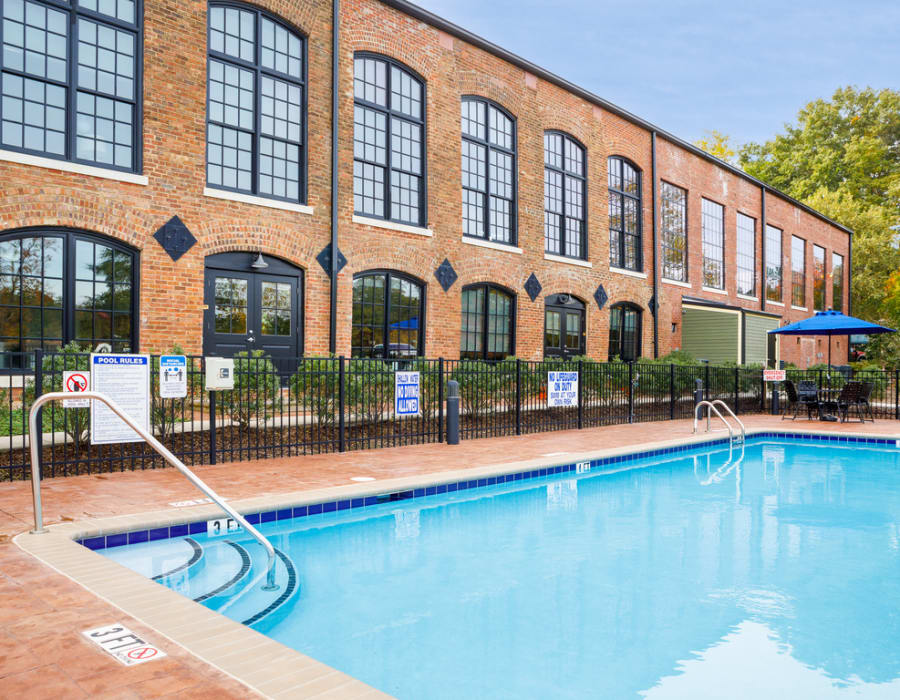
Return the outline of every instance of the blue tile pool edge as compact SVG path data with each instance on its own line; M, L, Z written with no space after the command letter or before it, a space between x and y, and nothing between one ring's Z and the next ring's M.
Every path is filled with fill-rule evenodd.
M527 480L576 471L576 462L553 466L526 470L486 477L479 477L447 483L430 485L383 494L347 498L293 507L283 507L243 515L251 525L286 520L339 511L369 507L386 503L421 498ZM207 530L207 519L168 526L147 528L76 539L77 543L94 551L107 548L203 533ZM782 440L800 440L827 443L861 444L888 447L900 447L900 440L893 438L773 431L753 432L747 436L747 443L775 438ZM728 437L698 442L690 442L673 446L585 460L589 462L592 470L598 467L633 462L648 458L685 452L701 448L728 444ZM422 480L429 479L427 473Z

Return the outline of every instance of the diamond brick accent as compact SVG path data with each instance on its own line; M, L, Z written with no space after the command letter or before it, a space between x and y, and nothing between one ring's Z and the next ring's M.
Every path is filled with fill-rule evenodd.
M329 277L331 276L331 242L325 246L325 248L317 255L316 259ZM339 273L347 263L347 260L338 248L337 271Z
M169 221L157 230L154 237L175 262L197 242L195 238L177 215L172 217Z
M458 278L458 276L448 259L445 258L441 265L436 269L434 274L444 291L447 292Z
M608 295L602 284L598 286L598 287L594 294L594 298L597 304L599 309L603 309L606 304L608 300Z
M532 302L534 302L542 290L542 286L533 272L526 281L524 287Z

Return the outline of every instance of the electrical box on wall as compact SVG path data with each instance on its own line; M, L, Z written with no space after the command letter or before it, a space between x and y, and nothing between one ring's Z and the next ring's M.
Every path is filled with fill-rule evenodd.
M205 387L207 391L211 391L230 390L234 388L234 361L232 358L210 357L205 357Z

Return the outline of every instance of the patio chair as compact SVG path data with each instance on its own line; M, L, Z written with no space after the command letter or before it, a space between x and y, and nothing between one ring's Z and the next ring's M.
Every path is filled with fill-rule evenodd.
M821 406L819 399L818 385L815 381L804 380L797 383L797 391L800 403L807 408L808 419L812 419L814 410L818 416L820 412Z
M848 418L850 409L855 406L861 422L865 421L862 408L868 405L868 396L871 392L871 386L863 399L865 390L863 383L856 381L851 381L844 385L836 399L825 404L826 410L833 410L839 414L841 422L845 422ZM868 413L872 414L870 408Z
M808 418L812 418L812 411L814 407L818 411L818 399L814 392L811 398L808 392L800 392L792 380L784 380L783 385L788 401L788 403L782 415L782 420L788 417L788 414L792 411L791 419L795 421L799 413L804 407L807 408Z

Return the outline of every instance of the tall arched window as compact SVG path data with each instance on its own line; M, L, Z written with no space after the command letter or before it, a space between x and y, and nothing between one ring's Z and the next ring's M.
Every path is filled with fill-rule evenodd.
M92 349L101 343L108 343L115 352L137 349L137 254L128 247L105 238L77 231L58 229L33 229L0 235L0 348L5 352L29 351L38 348L55 351L72 340Z
M636 305L626 302L613 305L610 310L609 342L608 355L609 360L617 357L623 361L634 361L641 357L641 309Z
M496 285L484 283L464 287L462 294L461 341L460 356L464 359L498 360L513 354L515 320L515 298L513 294Z
M461 105L462 152L461 172L462 176L462 204L463 234L505 244L516 245L516 142L515 121L511 115L497 105L483 98L463 97Z
M367 54L356 54L354 62L354 211L358 214L416 226L426 225L426 211L424 175L425 171L425 84L402 64L385 57Z
M608 158L609 211L610 243L610 266L639 272L642 268L641 199L641 172L632 164L623 158L615 156Z
M271 15L250 6L212 3L209 8L208 45L207 182L212 187L302 203L306 198L305 108L305 41L301 35Z
M140 0L60 2L42 2L35 0L3 0L0 22L2 81L0 147L52 158L127 171L139 171L141 163L141 50L142 4Z
M421 355L423 350L424 326L424 287L421 282L409 276L394 271L369 271L355 276L353 282L352 332L351 347L353 357L406 358Z
M545 220L545 249L547 253L582 259L586 259L587 251L585 238L586 224L586 209L584 205L586 186L585 149L567 134L548 130L544 135L545 180L544 184Z

